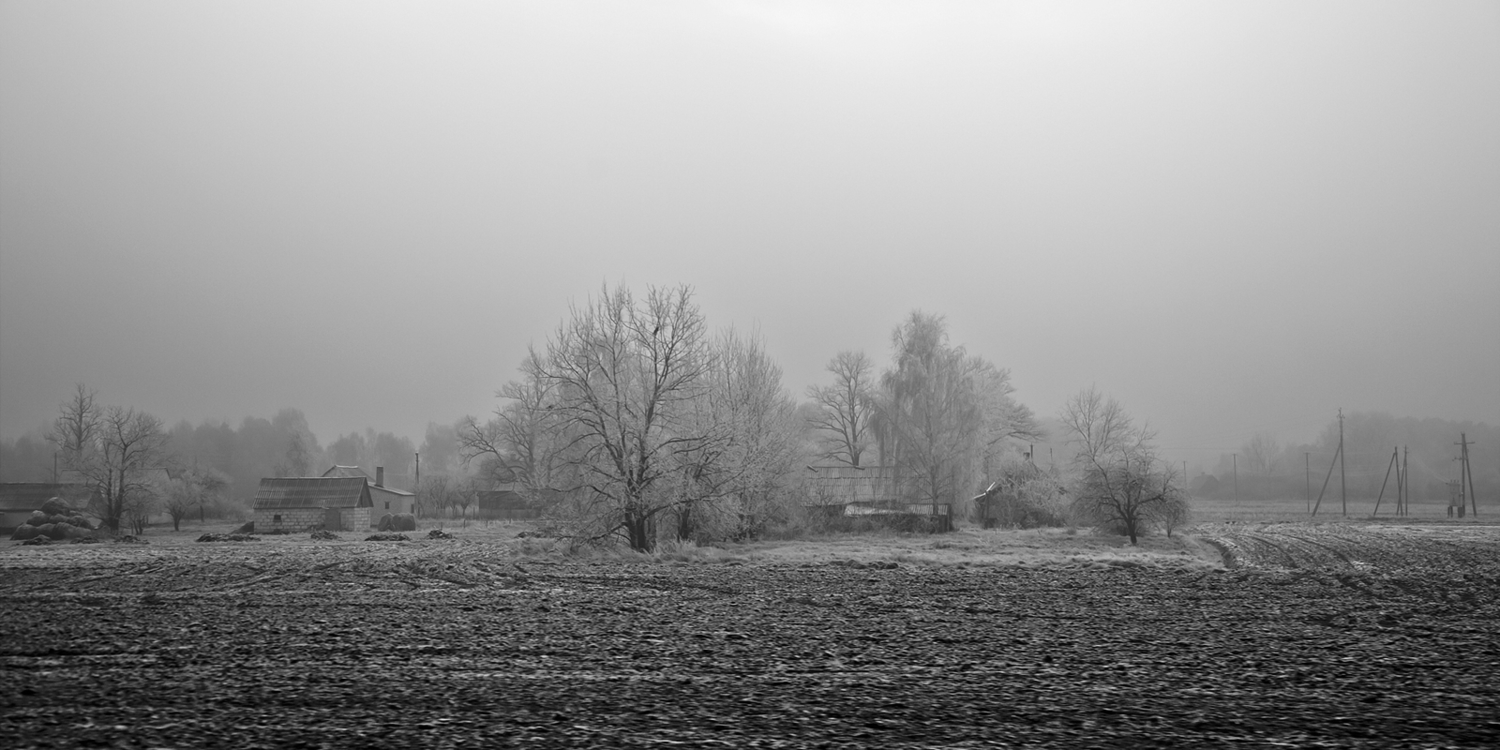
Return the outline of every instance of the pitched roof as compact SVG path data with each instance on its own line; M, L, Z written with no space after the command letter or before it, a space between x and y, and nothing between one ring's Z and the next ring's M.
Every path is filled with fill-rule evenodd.
M352 466L334 465L320 476L325 477L362 477L366 479L373 480L374 479L359 466Z
M300 478L262 478L254 502L255 509L373 507L367 479L361 477L306 477Z
M51 497L61 497L71 505L75 505L90 498L91 490L86 484L76 483L0 483L0 511L33 511L39 509Z
M383 492L399 496L410 497L414 497L415 493L388 486L372 485L369 486L372 493Z

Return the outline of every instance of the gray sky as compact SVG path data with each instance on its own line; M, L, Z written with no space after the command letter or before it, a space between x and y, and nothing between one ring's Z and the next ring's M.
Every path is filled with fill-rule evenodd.
M884 362L891 328L914 307L946 314L955 341L1011 370L1021 400L1045 416L1093 383L1157 426L1165 447L1233 448L1258 430L1304 440L1342 407L1500 423L1500 5L1495 2L874 3L744 2L618 3L1 2L0 7L0 434L11 438L49 421L75 380L169 420L269 416L284 405L302 408L320 438L370 426L420 439L426 423L488 412L526 350L603 284L691 283L712 326L760 330L799 395L838 349L863 349Z

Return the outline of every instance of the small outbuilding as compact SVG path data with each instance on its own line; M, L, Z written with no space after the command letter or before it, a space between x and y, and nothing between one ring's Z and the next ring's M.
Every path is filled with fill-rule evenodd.
M386 485L384 467L377 467L375 476L372 481L362 468L354 466L335 465L323 473L323 477L364 477L369 485L373 507L371 515L372 526L377 525L380 518L386 514L416 514L416 494L408 491Z
M333 531L363 531L371 527L373 503L368 482L364 477L302 477L298 478L262 478L254 501L253 520L257 532L283 531L298 532L320 527Z

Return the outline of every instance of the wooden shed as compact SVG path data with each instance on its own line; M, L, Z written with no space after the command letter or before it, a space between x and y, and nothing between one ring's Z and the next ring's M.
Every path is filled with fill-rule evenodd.
M262 478L254 503L253 518L257 532L281 531L290 532L303 531L319 527L339 531L363 531L371 527L373 504L368 481L362 477L304 477L300 478Z

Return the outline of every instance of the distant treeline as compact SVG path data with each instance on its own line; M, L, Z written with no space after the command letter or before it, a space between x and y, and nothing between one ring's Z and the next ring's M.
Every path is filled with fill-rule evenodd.
M431 424L420 447L407 437L368 429L343 435L324 446L313 433L302 410L286 407L271 418L246 417L236 427L222 420L207 420L197 425L182 420L168 431L165 465L170 470L195 468L218 470L230 478L228 497L243 503L253 498L261 478L281 476L318 476L333 465L358 466L373 475L376 467L384 467L387 485L410 490L416 470L414 453L421 452L421 470L424 475L449 472L459 468L458 442L454 425ZM44 427L16 439L0 441L0 482L48 482L54 477L54 445Z

